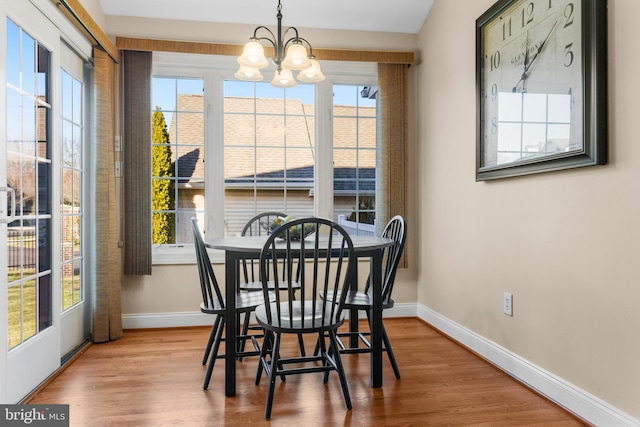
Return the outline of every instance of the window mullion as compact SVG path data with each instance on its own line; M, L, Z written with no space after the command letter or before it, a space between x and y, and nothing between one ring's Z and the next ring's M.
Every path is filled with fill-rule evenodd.
M316 99L315 120L317 124L315 133L316 163L314 181L314 199L316 215L326 218L333 218L333 145L331 141L333 140L333 129L332 125L333 117L333 81L327 79L323 82L316 85Z
M220 72L212 71L205 74L205 195L205 231L209 231L208 238L224 236L225 227L224 204L224 112L223 77Z

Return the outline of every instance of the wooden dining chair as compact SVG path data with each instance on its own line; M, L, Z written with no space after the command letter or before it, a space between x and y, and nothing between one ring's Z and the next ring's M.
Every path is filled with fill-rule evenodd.
M280 212L271 211L261 213L251 218L245 225L240 236L265 236L271 233L270 226L276 218L286 218L287 214ZM247 259L242 261L242 276L245 280L239 286L241 290L248 291L257 291L262 289L262 285L260 281L258 270L258 260L254 259ZM272 283L272 290L275 290L275 283Z
M280 212L270 211L258 214L251 218L246 224L241 232L241 236L259 236L271 234L271 225L276 218L286 218L287 214ZM242 261L242 274L244 281L239 284L239 289L243 291L258 291L262 290L262 284L259 277L259 262L255 259L246 259ZM269 287L272 292L276 292L276 286L278 290L287 290L287 285L283 270L283 274L279 280L269 279ZM304 338L300 335L298 338L301 354L305 356ZM243 327L251 329L249 325L249 316L245 316ZM294 282L294 288L299 289L299 285ZM300 273L297 268L296 274Z
M202 361L202 365L208 364L203 387L206 391L208 387L216 359L225 357L224 353L218 355L220 344L226 340L222 337L225 327L225 299L221 292L219 285L213 270L205 244L197 224L197 218L191 218L194 237L194 243L202 295L201 312L215 316L215 321L212 328ZM260 346L257 339L262 338L264 334L248 334L248 329L244 326L241 332L235 334L235 342L225 344L234 345L240 350L237 354L238 359L248 356L255 356L260 354ZM238 292L236 296L236 309L238 314L247 317L260 305L264 303L263 293L253 292ZM244 351L244 344L247 340L253 344L253 351ZM270 294L267 298L274 300L274 295Z
M256 378L256 386L260 381L264 370L269 381L265 411L265 419L270 419L277 376L285 379L289 375L313 373L323 373L325 384L331 371L337 371L346 406L350 410L352 406L346 377L342 363L336 336L337 329L344 323L343 307L346 293L341 292L347 286L356 264L351 238L341 226L329 220L318 218L305 218L289 221L269 236L260 255L260 270L264 303L256 309L256 319L265 331L264 341L270 344L262 347ZM310 356L291 356L281 354L280 347L282 336L288 334L313 334L319 345L319 351ZM270 301L269 277L280 277L282 267L287 270L287 290L276 293L275 301ZM291 278L298 262L304 266L301 270L297 288ZM318 298L321 292L327 295L343 295L341 300L333 298ZM286 383L280 392L287 393ZM305 231L312 231L311 235L304 237ZM292 392L298 392L296 386L292 385ZM318 395L320 399L326 391L322 391ZM300 236L298 241L293 239L296 234ZM324 337L328 337L328 347Z
M398 265L404 249L407 232L405 219L401 215L396 215L386 225L381 236L393 240L394 243L383 250L382 305L383 310L394 307L392 295ZM340 332L337 336L341 354L371 353L371 344L367 338L370 336L370 331ZM344 304L345 309L365 312L370 326L371 322L372 298L370 291L370 279L368 277L363 290L348 290ZM395 374L396 378L400 379L400 372L386 331L383 324L382 332L383 342L383 351L386 351ZM365 347L349 347L339 338L349 338L357 336L359 342L363 343ZM331 300L336 298L330 291L327 295Z

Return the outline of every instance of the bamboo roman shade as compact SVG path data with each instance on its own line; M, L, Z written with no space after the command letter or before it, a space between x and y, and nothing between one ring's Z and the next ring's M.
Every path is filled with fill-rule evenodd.
M407 222L408 162L408 73L409 65L380 63L378 67L378 80L379 84L378 103L379 112L378 117L378 154L376 177L376 197L378 226L382 229L393 215L402 215ZM399 267L407 267L407 250L406 247L400 263Z
M93 320L93 342L103 342L122 338L121 299L122 265L121 251L119 247L118 210L115 171L115 146L117 101L118 73L117 65L107 53L95 46L94 53L95 124L96 130L95 167L96 171L95 188L95 282Z

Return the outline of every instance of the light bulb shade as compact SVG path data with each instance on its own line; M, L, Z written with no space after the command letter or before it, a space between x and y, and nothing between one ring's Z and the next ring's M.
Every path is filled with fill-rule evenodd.
M238 63L242 65L254 68L262 68L267 67L269 63L264 54L264 49L262 45L258 42L254 40L250 40L244 47L242 55L237 59Z
M235 73L235 77L240 80L247 81L259 81L263 80L263 76L258 68L250 67L244 65L240 65L239 70Z
M298 84L294 79L291 70L285 69L280 70L276 70L273 80L271 81L271 85L277 87L283 88L292 87Z
M285 57L282 63L282 67L292 70L301 70L309 67L310 65L306 49L301 42L293 42L287 49Z
M310 67L304 69L299 72L297 77L299 81L307 83L312 83L319 82L325 80L325 76L323 74L318 61L314 59L310 59Z

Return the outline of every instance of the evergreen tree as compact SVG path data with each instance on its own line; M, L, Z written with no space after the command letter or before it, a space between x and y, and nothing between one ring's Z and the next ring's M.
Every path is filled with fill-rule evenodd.
M165 118L160 108L156 107L152 117L152 211L152 227L153 233L152 244L168 244L175 243L175 214L161 211L175 210L174 187L172 178L174 174L174 166L171 161L171 151Z

